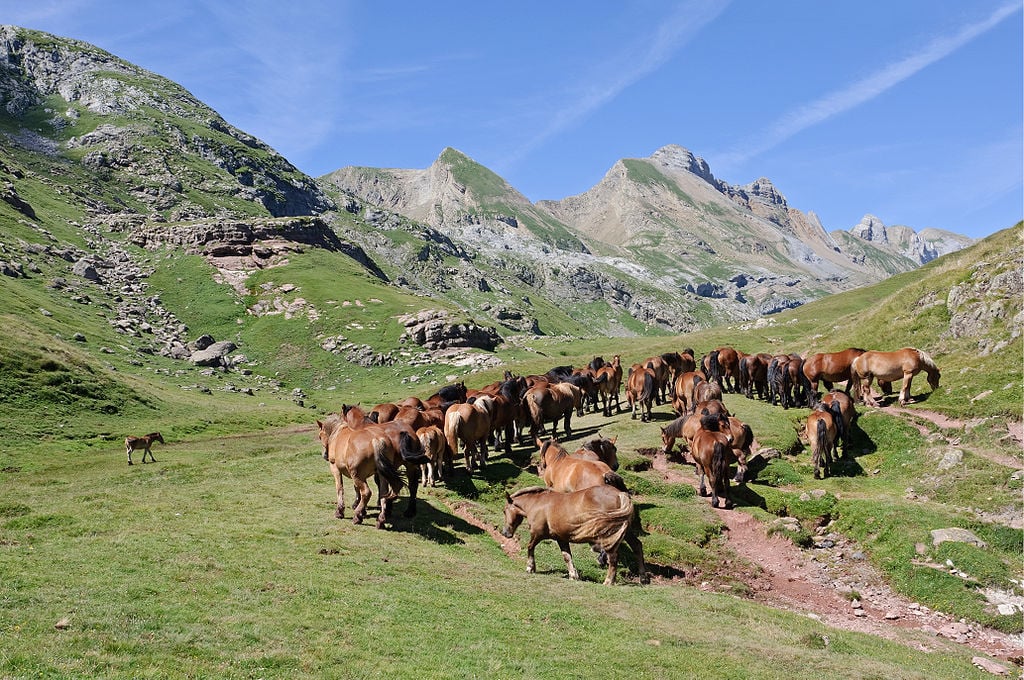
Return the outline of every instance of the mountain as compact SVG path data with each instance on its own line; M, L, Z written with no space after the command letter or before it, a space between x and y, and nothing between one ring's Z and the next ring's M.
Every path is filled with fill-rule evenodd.
M793 209L767 178L737 187L716 179L705 162L679 146L666 146L647 159L622 159L591 191L559 201L532 203L504 179L457 150L447 149L425 170L345 168L313 180L261 141L234 127L178 85L85 43L12 26L1 26L0 37L8 58L0 66L0 215L6 251L0 251L7 266L20 261L45 270L38 249L58 272L62 257L80 270L141 263L149 252L169 251L203 257L216 281L230 282L240 294L251 295L254 274L293 262L312 249L344 255L378 284L391 286L426 307L512 335L622 336L686 331L728 320L755 318L914 268L928 254L957 246L956 238L896 229L825 233L816 215ZM183 331L163 339L156 351L180 354L189 334ZM249 312L266 309L264 299L251 305Z

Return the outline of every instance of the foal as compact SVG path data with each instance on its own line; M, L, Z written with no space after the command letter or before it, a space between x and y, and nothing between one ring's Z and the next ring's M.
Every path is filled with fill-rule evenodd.
M126 437L125 442L126 451L128 459L128 465L133 465L132 456L132 452L141 449L143 450L143 456L142 463L146 463L146 455L148 454L152 462L156 462L151 450L151 446L155 440L165 444L164 440L159 432L154 432L141 437L130 436Z

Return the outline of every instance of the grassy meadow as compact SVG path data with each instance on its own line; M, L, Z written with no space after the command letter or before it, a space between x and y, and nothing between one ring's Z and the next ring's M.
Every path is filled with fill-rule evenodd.
M811 618L755 604L732 569L720 519L688 484L670 484L650 468L648 450L661 444L657 428L672 418L667 406L656 407L654 423L590 414L576 420L567 447L599 432L617 439L623 475L636 494L647 561L662 578L640 587L627 554L620 563L619 584L609 589L587 546L573 548L584 581L569 582L557 547L548 541L537 548L538 574L525 574L525 553L509 558L490 534L464 518L465 511L492 528L500 524L505 491L540 483L530 462L534 447L518 446L470 477L460 466L448 485L422 490L418 517L403 518L404 497L389 532L334 519L334 487L316 439L315 419L348 403L374 404L411 395L426 396L453 378L477 388L498 378L505 367L524 374L620 353L626 366L653 354L692 346L700 353L726 343L748 352L829 351L857 345L887 350L909 345L927 349L944 372L940 388L932 394L921 376L914 381L915 408L940 412L962 423L946 429L882 409L860 409L851 456L826 480L812 480L810 457L797 436L807 409L785 409L727 394L726 405L752 427L760 445L782 453L759 466L756 480L734 490L737 509L767 522L784 515L800 519L799 543L824 521L855 541L896 590L926 606L1008 632L1021 632L1021 616L1001 616L983 598L984 587L1022 594L1022 532L990 519L1021 514L1021 447L1006 435L1005 423L1020 420L1022 397L1021 337L990 356L979 358L971 340L944 336L944 307L919 301L939 299L976 262L1017 246L1019 228L910 273L769 318L768 323L718 327L676 338L528 338L499 349L505 366L484 371L444 365L360 367L319 348L322 338L343 334L349 341L410 358L422 351L398 343L396 315L434 304L379 284L334 255L312 252L252 279L246 300L211 281L201 259L151 255L163 302L191 327L237 341L261 378L253 397L224 388L244 377L186 369L182 363L133 351L141 341L117 335L102 318L55 298L38 279L0 282L0 394L0 677L27 678L559 677L848 677L953 678L988 677L971 664L972 650L912 631L899 632L907 644L830 628ZM244 306L284 281L295 284L318 315L247 317ZM122 439L154 430L164 433L154 464L127 466ZM931 545L930 530L954 526L973 530L988 546ZM941 472L937 464L951 448L962 452L962 463ZM70 341L68 328L81 329L89 342ZM950 560L968 579L937 568ZM993 453L1018 462L1015 469L991 460Z

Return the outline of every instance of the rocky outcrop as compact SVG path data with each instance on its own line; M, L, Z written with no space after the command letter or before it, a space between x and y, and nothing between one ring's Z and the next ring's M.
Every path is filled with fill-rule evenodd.
M401 338L402 342L409 341L430 350L471 347L492 351L504 341L494 328L479 326L473 323L456 322L445 312L437 310L425 310L418 313L404 316L399 319L406 329Z
M1016 246L998 262L979 262L973 265L969 280L962 282L951 287L944 303L949 314L948 336L956 339L967 338L977 338L979 355L986 356L1005 347L1024 332L1024 277L1019 266L1024 256L1024 248L1018 241ZM996 326L1004 330L996 333Z
M886 226L879 218L867 213L860 222L849 230L851 234L862 240L881 247L903 256L919 264L924 264L940 256L964 248L973 241L967 237L936 229L925 229L918 233L910 227L900 225Z

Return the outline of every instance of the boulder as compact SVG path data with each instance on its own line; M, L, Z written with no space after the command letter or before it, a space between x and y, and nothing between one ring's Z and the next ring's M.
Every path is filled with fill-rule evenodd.
M216 367L225 365L225 357L236 349L236 345L230 341L223 341L214 343L204 349L193 352L189 359L195 366L212 366Z

